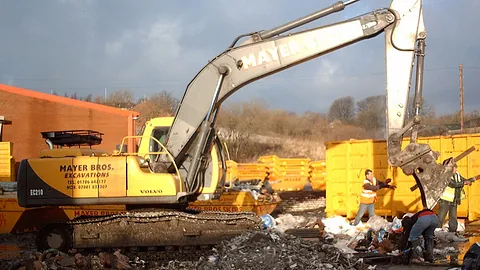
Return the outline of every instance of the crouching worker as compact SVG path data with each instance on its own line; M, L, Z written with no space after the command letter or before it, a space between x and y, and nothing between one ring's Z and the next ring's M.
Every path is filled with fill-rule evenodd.
M398 245L399 249L403 250L407 249L409 240L411 245L411 263L417 263L425 261L429 262L433 262L434 236L435 229L438 227L439 219L437 215L430 209L424 209L410 217L406 217L402 220L403 232ZM423 254L419 236L423 235L425 246L425 258Z

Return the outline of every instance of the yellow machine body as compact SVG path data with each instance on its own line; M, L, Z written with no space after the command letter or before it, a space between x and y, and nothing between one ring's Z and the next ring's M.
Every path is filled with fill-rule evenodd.
M117 150L112 156L101 150L86 148L62 148L42 150L39 157L24 160L20 163L18 182L18 189L26 192L18 195L19 205L23 207L31 207L57 205L125 204L129 205L142 204L179 204L177 195L185 191L185 187L178 169L173 173L166 172L162 173L154 173L149 162L158 155L167 153L161 142L172 122L173 118L169 117L153 118L145 124L142 136L125 137L121 147L127 139L140 139L139 150L135 153L124 153ZM209 169L206 174L206 180L200 195L196 200L213 197L224 172L218 157L219 151L215 144L211 151Z

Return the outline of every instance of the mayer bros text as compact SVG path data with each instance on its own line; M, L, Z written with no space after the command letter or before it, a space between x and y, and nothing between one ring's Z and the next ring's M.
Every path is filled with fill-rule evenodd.
M83 164L84 165L60 165L59 170L64 176L67 181L67 189L103 189L107 188L107 180L110 175L110 171L114 170L112 164L91 164L87 165Z

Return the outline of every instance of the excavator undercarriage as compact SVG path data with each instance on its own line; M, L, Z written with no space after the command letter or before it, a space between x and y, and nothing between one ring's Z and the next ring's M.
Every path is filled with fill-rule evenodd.
M114 248L147 247L165 247L163 248L202 246L214 246L222 241L239 235L247 231L258 230L262 229L262 223L258 216L251 212L235 213L188 210L181 211L177 210L143 209L116 215L89 217L82 217L69 221L49 224L40 230L37 239L37 247L42 250L50 248L66 251L72 248L80 249L93 247L109 249Z

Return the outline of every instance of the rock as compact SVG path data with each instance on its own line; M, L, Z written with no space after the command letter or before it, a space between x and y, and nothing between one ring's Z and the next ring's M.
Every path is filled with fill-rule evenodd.
M36 259L36 260L43 261L44 255L43 257L43 253L39 252L35 252L33 253Z
M116 264L116 268L119 269L130 269L132 268L130 264L129 263L129 258L125 255L121 254L119 250L118 250L114 252L114 254L117 260Z
M44 269L42 262L37 260L38 261L34 261L33 264L33 268L36 270L42 270L47 268L45 267Z
M91 269L95 270L104 269L103 265L101 264L100 259L98 256L94 255L93 256L89 256L90 258L90 263Z
M78 253L76 255L75 253L74 259L75 261L75 265L80 268L82 268L86 267L88 262L87 259L88 258L85 258L82 254Z
M73 257L64 257L59 261L61 266L64 267L68 267L75 266L75 258Z
M104 267L110 268L114 266L116 262L115 261L115 257L114 255L103 252L101 252L100 254L99 252L99 257L100 261Z

